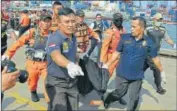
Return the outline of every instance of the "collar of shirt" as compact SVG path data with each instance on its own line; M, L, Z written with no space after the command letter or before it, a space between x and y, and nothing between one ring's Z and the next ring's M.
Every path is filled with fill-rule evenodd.
M142 35L144 36L140 39L138 40L137 41L135 37L131 35L130 37L137 42L140 42L147 39L147 36L146 35Z
M61 35L62 39L67 40L71 40L67 37L65 37L67 36L63 34L65 33L63 33L59 30L56 31ZM74 38L74 37L73 33L72 36L72 42Z

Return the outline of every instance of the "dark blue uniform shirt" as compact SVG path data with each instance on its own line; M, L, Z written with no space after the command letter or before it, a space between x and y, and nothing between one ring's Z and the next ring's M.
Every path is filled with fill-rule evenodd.
M73 35L72 40L71 40L64 35L63 33L58 30L57 31L51 34L48 39L47 46L47 60L48 64L47 68L48 66L47 72L48 70L48 75L63 78L69 77L67 70L68 69L59 66L52 60L51 55L52 51L58 50L59 51L60 51L62 55L63 55L69 60L73 62L76 62L76 37L74 37Z
M134 80L143 79L144 77L144 73L143 69L145 60L147 56L151 56L152 58L157 56L157 50L153 42L150 37L146 36L146 35L141 39L137 41L136 41L135 37L134 37L130 34L123 34L119 43L118 48L117 46L117 51L121 53L119 64L117 67L117 68L116 72L118 76L123 77L129 80Z

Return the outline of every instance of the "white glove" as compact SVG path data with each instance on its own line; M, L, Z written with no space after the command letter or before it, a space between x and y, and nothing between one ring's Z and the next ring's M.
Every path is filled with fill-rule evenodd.
M98 37L97 42L100 43L101 41L100 37L99 39Z
M107 64L103 64L102 68L107 69L108 69L108 65Z
M82 72L82 68L81 70L80 66L77 65L71 62L67 65L67 67L68 73L71 78L75 78L75 77L80 75L82 76L85 74Z
M5 55L3 55L2 54L1 61L8 60L9 60L9 56Z
M164 71L162 72L161 73L161 78L163 83L166 84L166 75Z
M174 44L173 47L173 49L176 49L176 44Z

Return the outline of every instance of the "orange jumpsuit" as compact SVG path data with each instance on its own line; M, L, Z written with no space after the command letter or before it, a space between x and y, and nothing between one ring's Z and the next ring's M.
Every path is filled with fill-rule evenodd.
M112 28L106 30L103 35L104 39L102 45L100 59L101 62L106 63L112 56L113 52L115 52L120 40L120 35L124 33L125 33L125 29L122 30L124 31L121 31L113 29L113 27L110 27ZM110 65L108 69L110 74L110 78L112 76L113 72L116 67L118 63L118 60L115 61Z
M21 17L21 19L20 23L22 27L25 27L30 25L30 19L28 15L27 14L23 14Z
M49 103L49 99L48 96L46 92L45 85L45 81L47 74L47 63L45 60L44 62L40 61L34 61L27 58L26 63L26 69L29 74L28 81L28 87L31 92L36 90L37 89L37 85L39 78L40 74L44 80L44 95L47 103L48 101ZM32 46L33 46L35 42L34 41L34 34L36 30L35 28L32 28L28 30L11 46L4 54L9 56L9 58L13 58L12 57L15 53L18 48L22 47L25 43L29 41L31 47ZM48 34L48 32L43 32L45 33L41 34L42 37L46 37Z

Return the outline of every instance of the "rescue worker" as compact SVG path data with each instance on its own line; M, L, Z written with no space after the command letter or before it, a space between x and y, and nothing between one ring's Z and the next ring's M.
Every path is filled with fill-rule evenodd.
M112 18L113 23L111 27L104 32L103 37L104 35L101 49L100 60L100 62L104 63L104 64L108 62L108 60L113 56L111 55L115 52L121 38L120 39L121 34L125 34L126 32L122 25L123 21L123 17L121 13L117 13L113 14L113 20ZM113 72L117 66L118 62L118 60L116 60L109 66L108 70L109 70L110 77L112 76ZM126 101L121 98L120 101L119 99L120 104L126 105Z
M27 10L23 10L21 13L20 22L19 23L20 27L19 32L19 37L26 31L30 28L30 19L28 15L28 11Z
M110 93L104 95L104 104L105 108L108 108L109 104L120 99L121 98L129 91L129 102L127 110L130 111L135 111L138 105L139 98L142 85L142 81L144 77L144 72L143 68L145 63L145 58L146 60L147 56L151 56L153 59L154 64L156 65L161 72L161 75L164 75L165 72L164 72L158 56L157 55L157 51L152 39L145 35L144 36L144 31L146 27L146 22L144 18L140 17L133 17L131 24L131 33L125 34L122 35L121 39L117 48L117 51L115 51L104 67L109 67L115 60L119 59L119 64L116 69L116 89L114 90Z
M103 18L101 14L96 14L96 19L90 26L91 29L99 35L100 40L102 40L102 35L105 30L108 29L108 28L103 20ZM99 44L97 44L97 41L93 38L91 38L91 43L92 47L96 47L95 48L93 52L91 57L94 58L100 58L100 54L101 50L100 51L101 47L101 43ZM91 53L89 50L88 54L90 55ZM97 61L99 61L98 59Z
M75 35L77 38L77 42L78 46L77 47L77 52L80 53L84 53L83 57L84 56L90 56L91 52L94 50L95 46L92 46L92 43L90 47L89 46L89 40L91 36L92 38L96 39L96 41L100 42L100 40L99 35L89 28L87 24L84 22L85 14L83 10L77 10L76 13L76 21L77 19L76 30Z
M154 18L153 24L147 27L145 31L145 35L146 34L150 37L152 38L153 42L154 42L158 52L159 53L161 45L162 39L163 39L175 49L176 49L176 45L173 41L169 36L167 33L166 29L162 25L162 14L158 13L155 16L154 14L153 20ZM148 57L146 61L146 64L144 70L145 70L150 67L150 68L153 72L154 77L154 81L156 85L157 89L157 93L161 94L165 94L166 90L163 88L161 84L162 84L161 75L160 77L160 72L153 62L152 63L152 58ZM167 80L162 80L165 81Z
M116 51L116 49L119 43L121 34L127 33L126 32L122 25L123 21L123 17L121 13L115 13L113 16L113 23L111 27L105 31L103 35L104 35L104 37L101 50L101 54L100 58L101 62L105 63L111 58L114 51ZM114 69L117 67L118 61L117 59L109 68L110 77L112 76Z
M49 33L49 29L51 26L51 19L52 19L50 15L41 15L40 22L42 27L32 28L27 31L11 46L5 53L2 58L3 60L6 59L11 59L17 50L21 47L27 42L29 42L29 44L26 48L25 55L26 53L26 69L29 74L28 81L28 87L31 93L31 98L33 102L35 102L39 101L39 98L37 94L37 85L39 78L40 74L42 76L44 81L47 75L47 65L46 56L46 52L45 47L46 49L46 44L48 37ZM46 92L45 87L44 88L44 95L47 103L48 101L49 103L49 99Z
M108 25L104 23L103 18L101 14L97 14L96 17L96 21L93 22L90 26L91 30L92 28L94 32L95 30L95 32L100 31L99 33L101 33L110 27L106 26ZM102 39L101 36L100 34L100 39Z
M7 34L6 33L9 20L9 18L7 14L7 12L3 11L0 12L2 13L1 20L1 55L3 55L7 48Z
M52 18L52 25L50 29L51 32L55 32L58 28L58 13L61 8L63 8L63 6L61 2L57 1L55 1L52 6L53 13Z
M65 111L78 110L78 96L77 81L77 77L75 76L83 76L84 74L81 68L76 63L76 55L77 45L76 38L74 35L75 29L76 27L75 14L73 10L69 8L63 8L58 12L59 16L58 25L59 29L51 34L49 37L47 44L47 59L48 65L47 63L48 74L46 82L46 87L50 100L50 102L48 106L48 110L59 111Z

